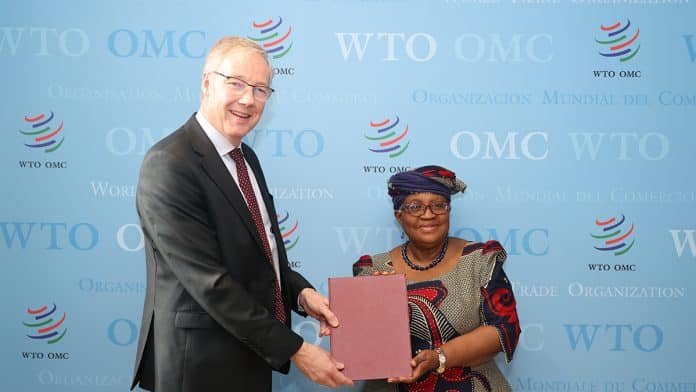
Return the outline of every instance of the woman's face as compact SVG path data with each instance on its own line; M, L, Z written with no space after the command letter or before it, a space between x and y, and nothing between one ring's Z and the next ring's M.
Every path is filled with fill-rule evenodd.
M421 216L414 216L404 210L395 212L395 216L401 225L405 233L415 246L432 247L440 246L449 232L449 211L443 214L438 215L433 213L432 208L426 208ZM447 203L446 198L440 195L431 193L416 193L406 197L402 206L410 204L419 204L427 207L433 203Z

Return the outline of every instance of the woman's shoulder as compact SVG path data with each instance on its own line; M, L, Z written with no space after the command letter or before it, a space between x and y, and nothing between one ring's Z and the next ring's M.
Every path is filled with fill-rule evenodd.
M467 270L478 274L480 283L483 285L489 280L493 272L497 268L501 268L507 257L506 251L498 241L494 240L490 240L485 242L469 242L464 247L459 261L459 265Z
M361 256L353 265L353 276L370 275L374 272L379 271L386 271L391 270L391 261L389 252L386 252L373 255L366 254Z
M486 255L492 253L505 252L503 246L496 240L489 240L485 242L478 242L463 240L465 243L462 250L462 255L466 255L474 253L479 253L482 255Z
M485 242L481 242L462 240L465 244L461 245L462 249L459 259L460 262L465 261L468 263L480 264L482 266L494 263L497 261L502 263L506 260L507 256L505 249L497 240L489 240Z

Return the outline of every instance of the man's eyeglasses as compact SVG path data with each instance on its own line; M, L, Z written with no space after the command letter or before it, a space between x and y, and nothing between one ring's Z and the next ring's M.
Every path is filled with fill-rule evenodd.
M225 78L227 86L234 92L238 94L242 94L246 89L246 88L251 86L254 98L260 101L266 101L274 91L274 89L270 87L261 85L254 85L247 82L239 78L233 76L229 76L224 74L217 71L212 71L212 73L216 74Z
M422 216L425 212L427 208L430 208L431 212L436 215L442 215L448 213L450 210L450 204L447 202L436 202L428 204L424 204L413 202L414 203L403 204L399 209L400 212L405 212L413 216L417 217Z

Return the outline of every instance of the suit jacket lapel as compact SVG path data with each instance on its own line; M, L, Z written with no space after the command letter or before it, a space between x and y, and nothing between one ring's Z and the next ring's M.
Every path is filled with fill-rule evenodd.
M208 175L210 179L220 190L240 217L244 224L255 239L257 244L262 251L264 248L250 212L239 188L230 174L214 147L212 143L205 134L203 130L192 115L186 125L186 130L189 136L193 148L201 157L201 164L204 170Z

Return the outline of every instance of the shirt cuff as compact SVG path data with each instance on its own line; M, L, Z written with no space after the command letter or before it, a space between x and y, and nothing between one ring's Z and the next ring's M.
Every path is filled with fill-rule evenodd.
M299 312L306 313L305 309L304 308L301 303L300 299L300 295L298 295L297 300L297 308Z

